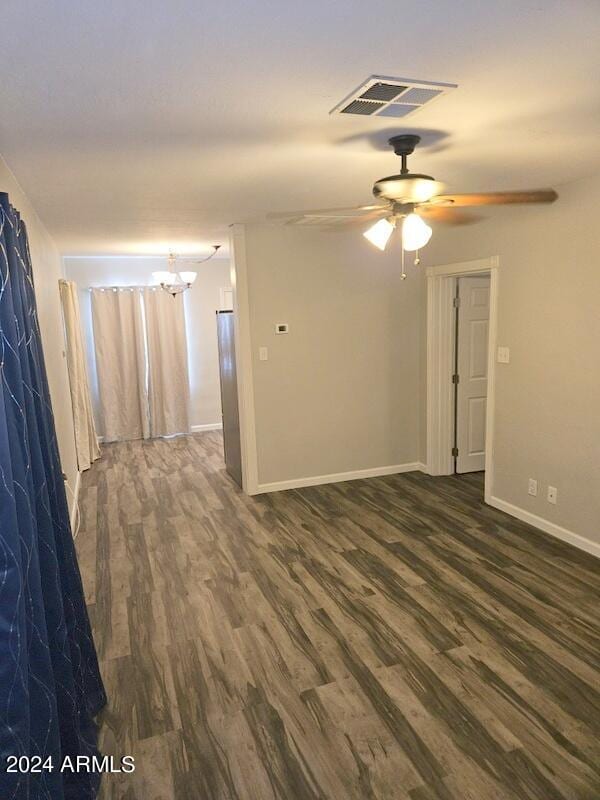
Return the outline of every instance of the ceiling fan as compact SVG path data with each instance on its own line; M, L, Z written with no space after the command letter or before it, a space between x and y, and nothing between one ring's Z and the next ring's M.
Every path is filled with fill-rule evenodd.
M368 220L377 220L363 235L373 244L383 251L396 227L401 220L403 251L416 251L425 246L431 237L432 230L427 221L458 225L477 221L480 217L464 210L468 207L525 203L550 203L557 199L557 193L552 189L464 194L443 194L444 184L427 175L410 172L407 165L408 156L412 154L421 137L415 134L400 134L389 139L389 143L401 160L401 173L378 179L373 186L373 192L379 203L354 207L271 214L270 218L286 219L293 224L327 224L338 227Z

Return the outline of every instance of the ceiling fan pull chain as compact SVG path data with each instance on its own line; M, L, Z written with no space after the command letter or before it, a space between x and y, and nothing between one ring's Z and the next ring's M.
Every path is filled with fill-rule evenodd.
M414 263L415 266L419 265L420 263L419 249L418 248L415 252L415 256Z
M401 280L405 280L407 276L405 272L405 252L403 247L401 250L401 263L402 269L401 276Z

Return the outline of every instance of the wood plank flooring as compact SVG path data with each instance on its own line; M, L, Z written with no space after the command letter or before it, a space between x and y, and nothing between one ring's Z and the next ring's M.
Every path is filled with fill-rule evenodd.
M82 523L77 543L93 628L110 703L102 716L101 748L107 755L136 757L136 773L104 776L101 798L131 800L595 800L600 797L600 562L483 504L481 475L434 478L414 473L246 498L223 471L220 434L206 433L170 440L114 444L104 447L102 460L82 477Z

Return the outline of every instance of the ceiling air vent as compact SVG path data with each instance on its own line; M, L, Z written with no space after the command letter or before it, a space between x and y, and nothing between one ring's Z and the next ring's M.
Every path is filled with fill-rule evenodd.
M352 114L364 116L387 117L405 117L414 112L455 88L455 84L429 82L409 79L394 78L372 75L331 110L330 114Z
M384 106L384 103L380 102L368 102L358 99L349 103L346 107L341 110L342 113L365 115L371 115Z

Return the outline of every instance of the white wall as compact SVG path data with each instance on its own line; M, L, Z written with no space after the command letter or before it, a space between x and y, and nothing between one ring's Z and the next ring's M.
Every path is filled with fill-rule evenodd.
M486 210L486 222L455 229L437 228L431 243L423 252L425 264L441 264L499 255L498 344L510 347L510 364L496 364L496 405L494 431L494 479L492 494L504 502L519 507L600 545L600 224L600 175L558 188L560 198L554 205ZM546 501L547 484L558 487L558 504L552 505ZM540 487L536 498L527 494L528 477L537 478Z
M367 243L359 231L343 234L283 226L254 224L234 227L244 237L249 300L259 485L411 463L419 459L420 314L423 302L423 281L418 279L400 280L399 253L397 246L382 254ZM275 335L275 323L289 322L290 334ZM257 349L263 345L269 348L269 361L259 361Z
M70 508L72 505L72 493L75 489L78 475L68 377L64 352L64 335L58 285L58 281L63 275L63 265L56 246L11 172L0 157L0 191L7 191L12 204L20 213L27 226L34 274L35 290L47 372L55 421L62 468L66 475L71 492L67 492Z
M197 269L198 277L192 289L185 292L185 307L188 332L188 349L191 391L191 424L195 426L221 423L221 411L215 312L220 306L220 288L230 287L229 263L227 259L214 258L201 265L188 265L188 269ZM65 257L66 276L78 284L83 326L87 345L94 406L98 424L97 403L97 391L93 355L90 294L86 289L91 286L112 285L144 285L151 282L151 272L168 269L166 259L147 257Z

